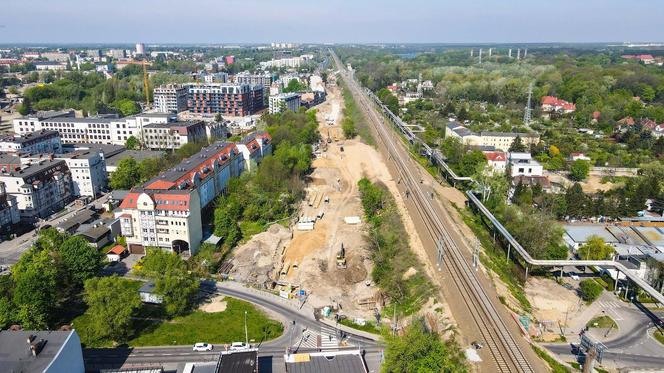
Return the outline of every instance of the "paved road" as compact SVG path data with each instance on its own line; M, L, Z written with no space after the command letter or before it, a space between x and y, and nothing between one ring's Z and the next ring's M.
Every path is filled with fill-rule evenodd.
M334 329L314 317L313 309L305 305L301 309L297 301L284 299L270 293L244 287L240 284L232 282L223 282L214 284L209 290L216 293L230 296L250 302L277 314L286 321L286 328L283 335L276 339L258 344L260 354L263 358L262 364L273 368L264 371L280 372L279 368L283 366L283 356L288 346L292 346L294 350L299 352L342 349L338 342L341 339ZM213 361L218 358L218 352L193 352L190 346L165 346L148 348L124 348L84 349L84 358L88 369L114 368L156 364L164 364L167 369L178 370L187 362L196 362ZM383 348L375 341L356 335L348 334L346 341L353 348L361 348L368 352L366 359L372 370L377 371L380 366ZM335 333L325 344L326 338L320 338L323 342L321 346L311 345L310 341L317 340L318 335L325 336L325 330ZM302 343L306 333L311 336L306 343ZM334 338L337 343L333 345L328 344Z
M15 264L18 260L23 252L27 251L35 241L36 237L36 228L12 240L5 241L0 244L0 264ZM70 203L61 211L55 214L51 217L39 223L38 226L42 226L48 224L52 226L56 226L72 216L77 212L87 207L74 207L74 203ZM97 208L101 208L103 203L107 201L107 195L104 195L90 203Z
M660 357L637 354L614 352L609 347L609 351L605 352L604 355L603 365L610 365L615 367L630 368L660 368L664 367L664 357ZM547 348L550 351L558 355L565 361L571 362L576 360L576 349L569 344L544 344L543 346Z

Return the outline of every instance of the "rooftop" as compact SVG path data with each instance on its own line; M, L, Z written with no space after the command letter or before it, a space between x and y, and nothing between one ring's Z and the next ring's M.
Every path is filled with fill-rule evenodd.
M96 216L95 212L89 209L83 209L71 217L62 222L55 227L60 229L60 230L69 232L81 225L90 221Z
M585 243L592 236L597 236L601 238L608 243L617 243L619 242L617 238L607 230L606 226L593 224L594 225L565 225L564 228L567 234L573 240L578 243Z
M146 159L155 158L162 158L164 155L164 153L160 151L140 150L125 150L121 152L114 154L110 156L106 157L105 161L107 166L117 166L121 160L128 158L132 158L139 162Z
M339 372L350 373L366 373L367 371L365 363L359 351L348 351L326 352L293 354L285 356L286 366L286 371L289 373L333 373Z
M58 136L60 135L57 131L45 130L41 130L39 131L32 132L19 136L12 135L0 137L0 141L5 142L11 142L21 144L29 142L36 141L40 139Z
M75 331L0 331L0 372L43 372L58 354L61 348L67 341L70 336L75 335ZM42 339L46 342L41 351L35 356L33 356L27 341L30 336L34 336L33 343Z
M219 363L218 361L216 373L258 373L258 349L253 349L251 350L232 352L230 351L221 353Z
M112 156L122 152L126 150L124 146L108 144L81 143L80 143L74 144L63 144L63 150L66 152L70 152L80 150L94 150L98 151L107 159Z
M14 177L28 178L39 175L41 173L54 167L59 171L63 171L67 168L65 162L61 160L51 160L45 159L37 163L33 163L29 165L18 170L13 170L7 173L9 176Z

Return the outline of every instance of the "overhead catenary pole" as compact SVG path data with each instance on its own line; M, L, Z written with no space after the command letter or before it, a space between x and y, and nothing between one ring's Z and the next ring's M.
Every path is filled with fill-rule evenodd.
M245 337L245 345L248 346L248 337L247 320L247 311L245 311L244 314L244 319Z

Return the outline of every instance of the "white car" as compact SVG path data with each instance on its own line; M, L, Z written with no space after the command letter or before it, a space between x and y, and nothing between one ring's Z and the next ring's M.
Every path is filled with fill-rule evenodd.
M249 348L249 346L243 342L233 342L230 347L229 350L232 351L238 351L245 350Z
M193 351L202 352L211 351L213 350L213 346L212 344L204 343L196 343L193 347Z

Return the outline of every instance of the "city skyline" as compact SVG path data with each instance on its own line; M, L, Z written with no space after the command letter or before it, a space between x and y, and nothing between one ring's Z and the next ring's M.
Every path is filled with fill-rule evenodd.
M392 0L382 1L378 7L374 2L341 0L315 4L303 1L273 2L262 0L230 0L224 1L200 0L194 9L187 3L171 1L144 0L137 2L119 0L112 4L71 0L52 2L44 0L8 1L2 13L12 17L0 17L0 40L4 43L130 43L140 41L148 43L262 43L280 41L299 43L315 42L330 43L480 43L631 42L664 40L664 32L657 28L658 15L664 13L664 5L653 0L633 2L622 0L592 0L581 3L570 0L561 0L554 5L520 0L498 5L486 0L469 1L461 4L449 1L436 2L415 0L406 4ZM57 26L48 25L56 19Z

